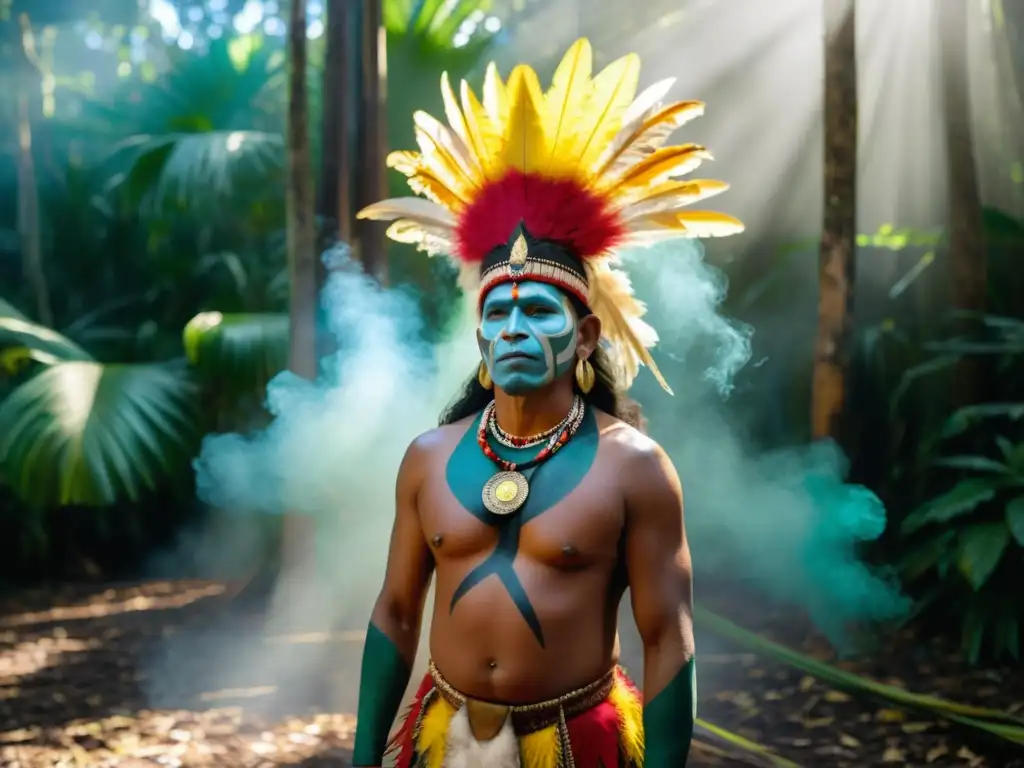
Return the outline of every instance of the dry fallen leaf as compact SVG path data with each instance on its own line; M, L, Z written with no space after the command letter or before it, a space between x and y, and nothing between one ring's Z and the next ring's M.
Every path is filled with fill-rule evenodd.
M901 725L901 730L906 733L911 734L921 733L930 729L933 725L933 723L927 722L909 722Z
M926 762L930 764L949 753L948 748L944 745L940 745L933 748L926 753Z
M832 725L835 721L835 717L821 717L823 718L809 719L805 719L800 722L804 728L811 729L823 728Z
M887 723L897 723L905 721L905 713L901 710L886 708L877 711L875 717L876 721Z
M802 678L799 684L799 688L801 692L809 692L814 686L816 682L815 678L808 676Z
M840 743L847 747L856 748L861 746L861 742L854 737L844 733L840 735Z
M906 763L906 756L904 751L896 747L891 746L886 748L882 756L882 763Z
M849 695L841 691L834 691L828 691L825 695L825 700L831 703L841 703L848 702L852 699Z

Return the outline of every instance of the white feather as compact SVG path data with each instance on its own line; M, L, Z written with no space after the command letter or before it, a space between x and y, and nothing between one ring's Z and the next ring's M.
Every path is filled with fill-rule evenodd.
M446 208L434 202L416 197L403 197L386 199L369 205L358 212L357 218L386 221L407 218L431 226L436 226L452 229L456 223L454 215Z
M499 733L492 740L480 742L473 736L466 708L462 707L453 716L448 730L444 764L444 768L521 768L519 745L511 723L511 717L507 718Z

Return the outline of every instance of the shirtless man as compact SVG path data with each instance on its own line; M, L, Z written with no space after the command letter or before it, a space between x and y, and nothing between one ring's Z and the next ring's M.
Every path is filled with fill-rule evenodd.
M391 745L401 768L590 768L624 766L679 768L686 763L696 713L691 572L679 478L662 449L642 433L638 407L623 395L642 361L662 380L646 349L656 337L640 319L643 310L608 257L611 247L657 228L687 233L699 221L703 234L739 231L739 222L722 214L680 212L679 206L720 189L717 182L666 182L692 166L698 148L658 148L690 104L658 105L666 88L627 110L637 83L635 56L612 63L593 83L622 82L608 105L585 99L571 103L573 88L592 88L589 44L579 40L565 56L550 92L542 96L532 69L517 67L505 85L490 68L482 106L463 84L462 109L442 80L450 129L418 114L422 154L394 153L389 164L410 175L412 187L433 200L386 200L362 212L365 217L398 220L389 233L429 251L455 253L477 286L481 367L435 429L412 442L398 472L396 511L385 580L371 617L364 651L354 766L379 766L414 662L428 585L436 578L430 641L431 668ZM655 171L626 189L602 182L587 159L588 135L644 134L649 125L669 127L653 150L633 159L620 176L645 163ZM644 649L644 702L618 666L617 608L627 587ZM556 113L589 129L560 144L547 118ZM540 172L527 153L580 159L550 175ZM625 208L667 196L676 201L645 215ZM500 144L475 141L475 129L486 135L502 137ZM616 117L603 132L592 112Z

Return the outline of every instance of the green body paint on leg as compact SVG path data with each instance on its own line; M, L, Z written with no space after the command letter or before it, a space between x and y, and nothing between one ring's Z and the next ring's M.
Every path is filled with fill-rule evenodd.
M645 736L645 768L683 768L686 764L690 748L696 714L696 684L695 661L691 658L680 670L670 683L651 701L645 706L643 716Z
M353 755L353 766L381 766L392 724L397 713L411 673L409 666L403 659L393 641L371 622L368 627L362 660L357 717L357 727Z

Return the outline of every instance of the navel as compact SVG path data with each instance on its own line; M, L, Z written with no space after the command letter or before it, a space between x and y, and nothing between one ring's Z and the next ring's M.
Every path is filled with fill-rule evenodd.
M431 545L436 549L441 547L444 539L442 535L438 533L433 536L431 540Z

